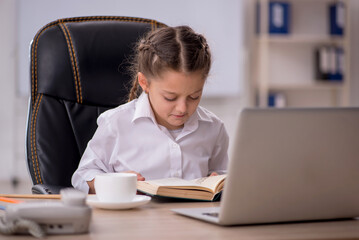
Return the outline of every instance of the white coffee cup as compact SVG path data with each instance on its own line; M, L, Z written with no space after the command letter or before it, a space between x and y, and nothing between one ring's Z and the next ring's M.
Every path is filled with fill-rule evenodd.
M133 200L136 194L137 188L137 175L132 173L105 173L96 176L94 183L96 194L99 201L106 202L129 202Z

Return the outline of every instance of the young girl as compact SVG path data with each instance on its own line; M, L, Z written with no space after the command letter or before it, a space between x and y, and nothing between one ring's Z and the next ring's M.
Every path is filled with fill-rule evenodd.
M95 193L94 184L94 179L97 174L108 172L135 172L139 181L145 180L173 177L192 179L212 175L222 174L226 171L228 159L228 137L223 122L212 113L198 105L202 95L204 84L209 73L211 64L211 54L205 38L186 26L160 28L151 32L138 43L136 59L133 65L134 79L128 103L101 114L97 120L98 128L88 145L83 155L78 168L72 178L72 183L75 188L91 193Z

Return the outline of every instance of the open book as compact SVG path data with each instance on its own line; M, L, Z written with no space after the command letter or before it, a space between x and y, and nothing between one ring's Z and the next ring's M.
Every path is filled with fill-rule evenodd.
M214 201L218 199L220 194L223 189L225 179L227 175L219 175L190 180L186 180L178 178L170 178L137 182L137 189L141 192L154 196L170 197L177 198L192 199L199 200Z

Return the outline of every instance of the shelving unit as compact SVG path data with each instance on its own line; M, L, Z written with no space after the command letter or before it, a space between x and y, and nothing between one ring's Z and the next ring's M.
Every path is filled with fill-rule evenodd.
M257 96L257 105L261 107L268 107L268 94L275 93L280 93L286 97L286 107L306 107L329 106L349 106L350 80L350 51L349 38L350 34L349 29L349 9L350 0L340 1L345 4L345 28L343 36L333 36L329 35L329 27L328 4L335 2L332 0L281 0L290 3L290 34L268 34L268 27L269 5L270 0L259 0L260 8L259 9L260 20L259 24L260 30L255 37L256 42L252 51L255 55L254 67L252 75ZM344 76L343 80L339 82L333 81L326 81L315 78L315 68L314 53L316 48L323 45L340 47L344 50L345 58Z

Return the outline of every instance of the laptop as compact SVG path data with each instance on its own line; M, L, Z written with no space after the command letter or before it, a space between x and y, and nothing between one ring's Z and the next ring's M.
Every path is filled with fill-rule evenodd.
M172 209L175 213L222 225L238 225L321 220L352 218L359 216L359 108L261 109L245 109L239 114L238 123L234 141L233 149L228 168L228 174L219 207L211 208L190 208Z

